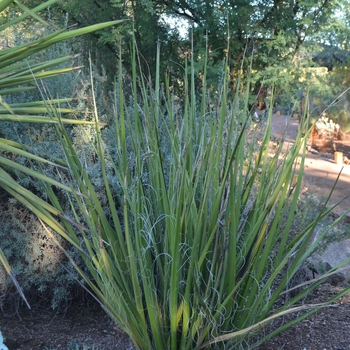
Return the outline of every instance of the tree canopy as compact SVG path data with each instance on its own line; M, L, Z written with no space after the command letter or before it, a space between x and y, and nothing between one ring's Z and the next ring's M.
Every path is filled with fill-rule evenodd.
M55 10L57 19L63 13L68 14L69 24L87 25L104 21L119 19L131 19L123 25L112 30L105 30L94 34L93 49L98 61L108 67L116 67L116 61L121 51L125 68L130 71L128 64L130 42L134 35L140 55L140 64L144 73L151 76L155 71L157 44L161 42L161 67L177 80L188 53L193 52L198 63L198 72L202 69L200 60L208 54L208 79L217 80L224 58L228 60L233 80L237 71L245 67L250 70L259 71L259 76L275 79L278 72L292 64L300 53L301 47L306 43L322 43L325 55L313 60L320 65L326 65L329 69L340 54L342 64L346 63L349 41L348 7L344 1L328 0L193 0L61 0ZM329 59L326 48L335 46L340 53ZM178 21L176 28L170 26L171 21ZM309 64L311 60L304 60L303 65ZM182 34L187 28L187 36ZM35 0L27 0L28 4Z

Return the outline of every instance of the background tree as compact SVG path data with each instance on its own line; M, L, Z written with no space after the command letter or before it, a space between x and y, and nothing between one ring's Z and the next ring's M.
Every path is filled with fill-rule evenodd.
M207 40L209 49L216 53L215 57L219 60L225 56L227 47L230 47L230 65L234 70L240 67L242 58L248 47L250 52L254 54L254 68L262 68L277 62L281 63L293 58L307 38L318 32L334 10L338 2L331 0L293 1L283 1L279 0L269 1L227 0L218 1L182 0L156 0L152 3L165 5L164 10L167 15L175 17L181 17L189 21L194 30L195 44L202 45L202 40Z
M321 30L312 37L310 41L314 44L318 45L317 53L314 56L314 61L319 65L327 67L329 71L332 71L334 67L347 66L350 58L350 10L349 5L342 0L338 5L338 9L332 13L329 19L321 29Z
M129 1L107 0L98 1L88 0L83 2L78 0L69 1L61 0L58 7L54 9L56 14L68 14L69 22L71 25L76 24L79 26L87 24L97 23L101 21L121 19L129 19L121 27L92 34L89 39L85 41L83 45L85 52L91 51L94 60L105 66L107 71L115 73L118 63L119 55L122 54L124 67L129 74L131 72L130 59L130 53L131 41L135 38L137 42L137 48L140 54L140 64L143 72L147 72L151 75L154 74L157 46L158 41L162 42L161 60L162 68L167 67L169 71L179 69L176 65L170 63L170 61L177 62L178 58L178 48L182 45L178 37L161 18L161 12L154 8L150 1ZM113 81L113 73L109 77Z
M321 26L320 30L309 37L303 48L303 52L308 52L308 56L310 61L310 66L320 70L323 69L323 74L318 74L318 83L316 84L311 80L313 87L311 103L314 104L313 109L318 113L314 113L315 117L324 110L327 106L331 105L331 107L327 107L326 116L334 122L340 124L342 132L348 132L350 129L350 107L350 97L347 91L350 83L350 75L349 71L350 65L350 48L349 44L350 34L350 23L349 19L350 11L349 6L347 1L339 1L336 8L330 15L328 20Z
M185 37L181 36L179 29L185 28L171 28L169 20L182 20L178 26L187 27L193 31L193 48L197 59L204 58L206 47L209 57L209 71L206 77L216 79L221 70L223 58L228 58L231 71L231 78L234 79L241 67L242 59L247 58L246 68L250 67L250 57L254 56L251 69L260 71L259 80L265 75L265 79L276 79L277 73L272 71L264 72L268 67L285 67L292 63L293 59L305 42L323 30L331 15L340 4L335 0L288 1L276 0L263 1L237 0L204 1L198 0L99 0L73 1L61 0L58 7L54 10L58 19L64 13L68 13L70 24L82 25L123 18L130 19L122 27L95 33L90 46L85 42L84 46L94 54L96 58L107 67L116 67L120 42L124 43L123 47L124 67L130 72L128 61L131 34L134 30L138 49L142 58L141 63L144 72L155 73L156 42L161 40L161 63L174 78L173 83L181 76L180 71L187 53L191 48L191 39L189 34ZM203 66L198 64L198 75ZM112 72L116 69L106 69Z

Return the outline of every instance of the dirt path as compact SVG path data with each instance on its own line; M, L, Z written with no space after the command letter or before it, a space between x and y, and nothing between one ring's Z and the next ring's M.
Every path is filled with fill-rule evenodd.
M330 192L340 172L341 173L330 200L331 205L342 201L333 212L337 214L341 214L350 209L350 165L339 165L334 163L334 155L331 153L316 153L308 152L305 161L305 172L303 184L304 190L310 193L314 193L320 197L326 197ZM277 138L281 138L284 134L286 145L294 142L298 131L298 121L286 116L280 116L272 115L272 133ZM349 154L343 154L350 159L350 151ZM348 196L345 200L344 198Z

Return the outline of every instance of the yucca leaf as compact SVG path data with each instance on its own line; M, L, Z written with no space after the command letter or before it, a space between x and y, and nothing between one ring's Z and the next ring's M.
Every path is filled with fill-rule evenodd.
M327 304L294 307L296 303L323 280L312 281L306 289L279 308L276 303L290 281L289 274L281 275L287 265L292 276L317 246L308 244L312 232L324 213L300 230L292 240L288 229L293 222L300 189L303 164L293 194L289 194L299 150L305 148L300 133L287 156L280 158L281 147L273 158L268 151L271 135L271 109L264 132L252 136L253 129L248 117L240 115L239 103L242 98L238 89L232 109L228 87L228 66L223 69L222 87L216 91L218 98L210 99L203 77L202 101L197 101L196 74L194 54L185 68L183 114L176 117L170 91L166 91L166 101L162 100L160 77L160 47L156 53L155 86L147 82L139 67L135 45L132 50L132 105L128 106L123 85L123 73L121 61L119 67L119 100L116 91L114 105L116 135L112 153L108 150L111 140L104 142L91 79L94 121L61 119L61 112L70 112L69 108L59 109L60 100L8 105L4 102L0 112L0 121L51 123L62 146L65 161L50 161L34 155L28 147L0 140L0 149L4 150L4 157L0 157L0 185L37 216L48 233L53 229L75 247L92 278L88 278L81 268L72 260L75 267L116 323L129 334L137 349L199 349L216 343L218 347L234 347L277 318L298 311L307 314ZM0 62L5 72L0 77L0 87L34 83L32 79L40 79L61 73L66 70L41 71L67 59L46 62L27 68L18 64L21 60L58 42L121 22L115 21L66 32L58 32L29 44L0 53ZM83 161L70 136L70 128L65 127L65 123L95 126L91 148L95 163L102 172L97 186L90 177L90 170ZM38 179L43 189L45 201L20 185L7 172ZM56 167L58 175L65 179L62 183L45 175L45 164ZM12 159L18 156L28 158L27 168ZM250 90L248 82L244 99L247 106ZM238 125L236 118L244 119L243 125ZM38 115L46 108L48 116ZM7 68L12 64L15 68L13 72ZM163 104L169 110L163 114Z
M63 168L60 164L57 164L46 159L41 157L39 157L31 153L21 149L17 147L14 147L7 143L1 142L1 138L0 141L0 149L9 152L16 155L25 157L44 164L47 164L58 167Z
M39 22L43 24L48 26L49 24L40 17L41 16L36 15L35 11L30 10L30 9L23 4L18 0L14 0L14 2L20 9L33 18Z
M42 101L25 102L17 103L12 103L10 104L11 108L15 108L32 107L39 107L39 108L51 105L58 105L64 103L68 103L74 100L71 98L65 98L63 99L57 99Z
M31 64L35 62L35 61L33 58L32 60L28 59L28 60L15 63L15 64L8 65L0 69L0 79L4 77L6 78L7 77L15 72L16 72L20 71L21 67L23 69L22 67L26 66L26 68L30 67Z
M1 12L6 8L12 3L13 3L14 0L0 0L0 12Z
M67 56L55 59L38 64L33 65L27 64L27 67L20 70L16 69L15 73L11 73L11 77L13 78L33 74L40 71L43 71L54 66L56 66L69 61L79 56L80 55L70 55L68 56Z
M11 26L24 20L25 19L29 16L33 14L36 16L35 18L39 17L40 19L39 21L48 24L38 16L34 14L56 3L59 0L49 0L39 5L31 10L27 11L23 14L11 20L0 26L0 32ZM2 0L0 4L0 12L2 11L12 3L15 1L13 0Z
M64 32L48 40L45 40L42 45L39 45L44 48L53 45L59 42L63 41L83 35L84 35L107 28L111 26L120 24L124 22L126 20L114 20L116 21L112 21L91 25L86 27L73 30Z
M70 187L67 186L59 182L44 175L25 166L19 164L15 162L1 156L0 157L0 164L2 164L10 167L15 170L22 172L30 176L32 176L42 181L44 181L52 185L70 192L71 191Z
M0 89L6 88L18 85L29 83L34 81L37 80L49 78L79 69L82 67L70 67L68 68L64 68L43 72L39 72L32 75L31 74L24 76L15 77L11 77L5 78L0 80Z
M37 87L35 86L26 86L22 87L18 87L6 89L0 89L0 96L9 95L18 93L22 92L29 91L37 89Z
M10 108L11 106L11 112L14 114L20 114L24 113L31 114L39 114L47 112L47 107L14 107L9 105ZM69 108L59 108L60 113L73 113L74 111L73 109ZM4 108L0 108L0 114L6 114L10 111L9 110L3 107Z
M59 122L59 118L55 117L55 118L48 116L26 115L15 115L9 114L11 115L0 114L0 122L2 121L13 122L19 122L45 124L58 124ZM84 124L89 125L94 125L93 121L80 120L61 118L62 123L76 125L80 125ZM105 125L102 122L101 126Z
M41 48L42 44L66 31L66 29L62 29L50 34L49 34L44 37L40 38L29 43L27 43L10 48L5 49L0 51L0 66L1 68L5 67L10 64L20 61L27 57L43 50L45 48Z

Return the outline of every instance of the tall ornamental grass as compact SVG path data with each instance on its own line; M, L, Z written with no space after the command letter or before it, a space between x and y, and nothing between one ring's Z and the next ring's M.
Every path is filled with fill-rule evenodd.
M203 76L200 94L196 88L193 61L186 68L184 81L185 97L183 104L173 98L166 82L164 96L160 84L161 71L157 70L154 83L146 82L138 68L137 56L134 49L132 60L133 74L131 83L133 107L129 105L130 97L125 94L121 63L115 97L115 124L107 127L115 129L114 151L110 153L95 109L96 142L92 144L103 179L103 190L89 180L88 171L73 146L67 129L55 104L47 105L53 119L58 121L56 131L61 140L65 158L55 165L62 182L48 178L44 173L45 161L22 150L21 155L28 157L34 166L26 169L0 157L0 163L41 180L48 202L21 186L0 167L0 185L37 215L49 234L53 229L78 250L89 272L89 276L72 261L91 291L118 326L128 334L137 349L239 349L259 344L332 302L350 290L345 290L324 304L314 305L299 303L325 279L310 280L291 297L287 291L290 281L327 232L311 243L310 239L316 225L331 209L324 210L305 228L291 236L290 231L294 219L301 187L305 152L305 138L299 133L289 152L283 154L280 148L270 157L271 109L262 135L256 134L247 113L248 93L243 103L239 93L230 101L226 74L216 98L211 98ZM269 334L256 335L268 324L279 317L298 311L297 316ZM301 157L297 178L296 161L301 152ZM7 152L20 153L15 148ZM69 203L70 210L63 212Z

